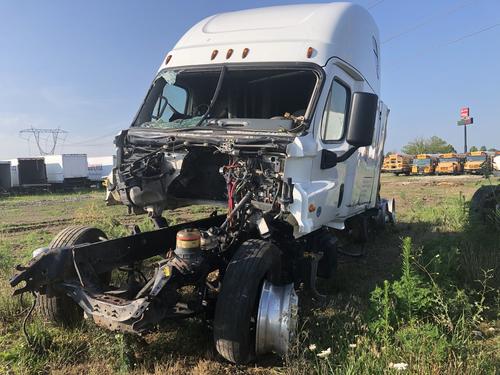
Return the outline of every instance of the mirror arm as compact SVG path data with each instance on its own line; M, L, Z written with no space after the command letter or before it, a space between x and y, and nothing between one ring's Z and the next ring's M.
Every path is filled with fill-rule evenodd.
M360 147L352 147L345 152L345 153L340 156L337 157L337 162L343 162L345 161L356 152L359 148Z
M327 169L335 167L339 162L343 162L347 160L359 147L355 146L350 148L343 154L339 156L334 152L324 149L322 151L320 169Z

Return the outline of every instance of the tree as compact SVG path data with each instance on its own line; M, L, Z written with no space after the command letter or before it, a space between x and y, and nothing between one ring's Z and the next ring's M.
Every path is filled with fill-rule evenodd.
M417 138L403 147L402 150L404 153L412 155L423 154L451 153L456 151L452 145L448 143L444 140L436 136L433 136L427 139L422 137Z
M491 148L487 150L491 152L495 152L498 150L495 148Z
M469 150L470 152L474 152L478 151L478 148L475 146L471 146Z
M487 151L487 150L486 146L481 146L480 149L480 151Z

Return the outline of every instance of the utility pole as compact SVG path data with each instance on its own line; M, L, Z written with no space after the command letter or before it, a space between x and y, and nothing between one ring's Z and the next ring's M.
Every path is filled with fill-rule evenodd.
M467 141L467 125L464 125L464 153L467 153L468 152Z
M31 128L21 130L19 133L20 137L28 141L32 137L34 138L40 154L41 156L46 155L53 155L59 140L64 140L68 131L63 130L59 128L55 129L45 129L35 128L31 127Z

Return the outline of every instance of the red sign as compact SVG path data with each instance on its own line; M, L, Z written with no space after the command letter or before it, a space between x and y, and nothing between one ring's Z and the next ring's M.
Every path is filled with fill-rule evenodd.
M463 118L469 117L469 107L464 107L462 108L461 108L460 112L460 116Z

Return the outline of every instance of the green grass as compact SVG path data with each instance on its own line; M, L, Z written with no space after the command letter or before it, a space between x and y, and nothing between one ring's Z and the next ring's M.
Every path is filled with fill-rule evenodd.
M69 224L95 225L113 237L129 234L129 225L138 224L143 231L154 229L146 217L126 217L123 207L105 207L101 193L68 194L14 197L0 200L0 206L4 215L0 228L0 374L107 374L122 373L145 374L233 374L387 374L398 373L394 365L407 364L406 374L495 374L499 367L500 340L499 329L499 232L469 221L467 206L472 193L485 180L449 179L453 185L441 185L425 179L384 177L381 195L398 197L398 225L381 233L366 248L366 257L358 259L341 257L338 271L333 280L320 283L320 291L329 295L325 303L314 302L301 293L301 331L288 356L282 360L270 355L256 365L232 366L221 360L214 351L210 332L198 319L166 324L160 331L146 336L144 341L134 336L106 332L89 322L70 330L47 325L35 316L28 324L28 331L35 343L34 347L28 347L21 330L22 319L30 306L30 297L12 297L7 280L16 264L26 262L35 248L46 245L57 231ZM211 207L202 206L172 211L168 217L171 223L199 218L211 212ZM11 231L13 223L36 226L32 231ZM331 354L323 358L316 356L329 347ZM64 224L53 220L65 218Z

